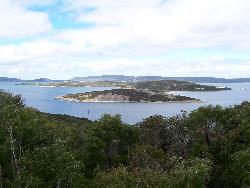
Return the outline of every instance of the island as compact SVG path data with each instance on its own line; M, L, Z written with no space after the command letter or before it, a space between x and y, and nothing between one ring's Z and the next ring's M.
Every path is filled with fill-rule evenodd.
M131 102L129 103L142 102L146 103L153 102L200 102L200 100L194 98L183 96L175 95L164 93L158 93L153 91L149 91L136 89L111 89L113 90L96 91L88 92L84 93L70 94L64 96L54 97L57 99L70 102Z

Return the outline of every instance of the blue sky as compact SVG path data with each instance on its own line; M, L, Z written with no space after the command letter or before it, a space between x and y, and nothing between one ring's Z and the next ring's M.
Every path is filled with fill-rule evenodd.
M188 76L241 77L250 77L250 11L250 4L249 0L151 0L42 0L0 0L0 76L16 77L28 79L42 77L61 79L66 79L77 76L112 74L139 75Z

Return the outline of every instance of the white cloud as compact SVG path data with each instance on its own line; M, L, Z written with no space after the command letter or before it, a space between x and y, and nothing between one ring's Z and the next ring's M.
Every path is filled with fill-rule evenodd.
M72 57L71 55L63 55L63 53L59 53L58 55L54 56L39 57L32 59L31 58L17 61L12 61L6 64L0 62L0 75L4 75L12 77L32 78L43 77L47 77L57 79L69 79L76 76L98 75L107 74L139 75L151 75L174 76L203 76L226 77L249 77L250 67L250 59L244 61L240 60L230 60L217 57L217 58L206 59L197 61L179 60L158 60L146 59L142 60L125 57L93 58L83 58L79 56Z
M80 1L76 0L66 0L65 5L67 9L78 13L77 21L94 23L96 26L89 32L93 32L93 35L82 40L83 44L88 42L91 46L99 47L103 42L100 38L105 38L107 47L110 44L107 39L112 40L111 44L114 40L121 45L126 45L137 48L143 48L152 46L155 48L166 49L173 48L215 46L221 46L228 45L236 48L240 46L241 42L245 41L244 46L249 48L250 18L249 14L250 6L250 0L169 0L165 1L159 0L105 0L84 0ZM105 32L100 32L104 29L110 32L113 37L107 36ZM93 11L82 11L88 8L93 8Z
M163 60L159 61L146 60L146 61L135 60L128 58L111 58L113 59L101 60L96 60L91 62L87 64L82 64L81 66L86 69L92 74L96 75L105 74L112 74L115 72L116 74L135 75L151 75L174 76L203 76L228 77L248 77L250 69L250 60L243 61L235 60L233 63L226 59L222 60L205 60L196 62L192 61L182 61L178 60L172 61L167 61Z
M227 47L231 50L235 49L240 50L250 50L250 0L244 0L133 0L63 0L64 6L55 9L65 10L64 14L69 14L75 18L74 22L91 23L92 27L85 27L78 29L55 30L47 36L18 44L9 44L0 46L0 74L11 76L20 75L31 77L69 78L76 76L99 74L155 75L178 76L204 76L249 77L250 67L250 58L231 58L227 58L225 54L201 58L195 60L183 57L164 60L156 57L180 50L184 51L190 48L201 48L206 47L220 49ZM42 1L34 0L0 0L0 38L8 38L12 39L38 35L50 31L52 27L47 14L43 12L37 12L29 10L29 6L47 6L55 4L58 0L46 0Z
M29 6L47 6L52 5L57 3L57 0L12 0L13 2L18 3L22 5Z
M0 39L3 38L8 38L13 40L13 39L25 37L34 36L50 31L52 28L52 26L50 22L47 14L42 12L36 12L25 9L25 7L13 1L9 0L1 0L0 3Z
M35 40L37 41L27 42L21 45L8 45L0 46L0 66L2 62L3 63L17 61L32 61L32 60L41 58L46 59L52 57L50 56L54 56L56 57L61 55L59 54L63 54L65 47L67 47L62 44L59 44L54 42L50 42L47 40Z

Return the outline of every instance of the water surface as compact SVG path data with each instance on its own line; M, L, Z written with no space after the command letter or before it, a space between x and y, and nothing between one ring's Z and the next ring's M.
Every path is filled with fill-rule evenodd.
M58 114L66 114L81 117L85 117L94 120L99 119L104 113L113 114L119 114L122 116L122 120L131 124L138 122L152 115L157 114L162 115L167 117L179 114L184 110L189 112L201 106L210 104L214 105L218 104L224 106L239 104L244 101L250 101L250 83L216 84L211 83L211 85L225 86L230 87L234 90L230 91L206 92L171 92L173 93L192 97L203 100L205 103L78 103L55 100L54 97L71 93L75 93L102 90L111 88L97 87L56 87L52 88L46 87L41 87L25 85L16 85L12 82L0 82L0 88L15 94L21 94L25 101L25 105L33 107L43 112Z

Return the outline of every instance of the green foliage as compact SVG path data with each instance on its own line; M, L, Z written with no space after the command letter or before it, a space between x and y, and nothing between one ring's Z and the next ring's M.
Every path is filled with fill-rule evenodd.
M23 100L22 100L20 95L12 95L14 94L4 92L0 90L0 108L4 108L6 106L11 106L9 105L17 107L23 107L25 106L23 102Z
M0 187L17 187L23 185L23 187L29 186L34 187L40 187L58 185L65 187L73 186L78 187L78 183L81 182L81 186L85 181L85 173L82 162L76 159L74 152L69 150L67 145L68 143L58 145L63 141L61 139L68 136L64 136L54 133L60 133L62 126L58 125L53 127L53 118L51 118L52 122L47 122L45 115L33 109L27 108L24 106L20 97L5 93L0 92L0 101L6 101L1 103L0 110ZM58 122L55 119L54 122Z
M156 147L160 147L162 143L164 138L163 139L165 129L164 124L165 122L164 117L160 116L151 116L143 121L137 125L140 129L139 128L140 133L139 137L140 139L140 143L143 144L150 145Z
M192 160L184 161L179 164L169 173L165 171L161 170L155 170L148 168L149 169L133 168L132 166L128 167L119 167L97 174L97 179L94 180L96 187L108 187L106 188L113 187L117 188L128 187L153 187L162 188L167 187L171 188L196 187L206 187L206 183L208 179L209 175L209 171L211 170L210 163L208 160L200 159L197 158Z
M134 148L134 149L130 151L129 156L130 154L130 165L137 168L144 169L162 170L166 158L164 152L160 149L158 149L149 145L139 145Z
M223 108L219 106L212 106L202 107L189 114L167 118L160 116L152 116L133 126L126 125L121 120L120 116L105 115L97 121L93 122L83 118L79 118L63 115L55 115L43 113L25 106L21 97L0 91L0 187L102 187L112 188L125 187L132 188L137 187L141 188L148 187L164 188L201 187L224 187L228 188L239 187L250 187L250 103L246 102L234 107Z
M30 185L40 187L84 187L85 181L84 170L84 166L81 161L77 160L73 153L69 151L66 147L64 141L58 140L55 144L45 147L40 147L36 148L31 152L25 154L22 160L23 170L22 175L23 173L22 182L25 186Z
M169 177L166 173L159 171L135 169L131 169L124 167L120 167L112 169L109 171L102 172L98 174L97 175L97 179L95 179L95 185L96 187L113 188L130 188L139 187L137 188L144 187L163 187L168 187L169 181Z
M86 167L90 173L89 175L93 175L93 171L96 170L105 168L110 167L119 163L127 163L127 155L129 147L135 143L137 139L137 134L134 127L129 126L122 123L120 116L116 116L104 115L102 118L87 128L86 133L85 144L85 148L86 156L85 154Z
M233 154L232 158L231 169L231 173L233 173L233 178L236 178L231 182L233 183L238 187L246 187L250 186L250 148L249 146L246 150L242 150L234 154Z
M171 187L175 187L177 188L188 187L186 188L193 187L197 187L202 188L200 187L205 187L209 177L209 174L212 168L211 167L211 163L209 160L203 159L195 158L185 161L184 161L177 165L171 173L171 177L172 183Z

